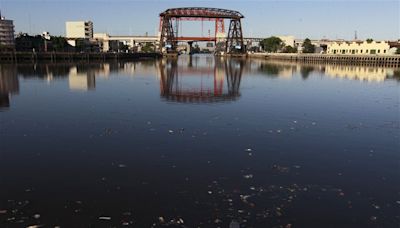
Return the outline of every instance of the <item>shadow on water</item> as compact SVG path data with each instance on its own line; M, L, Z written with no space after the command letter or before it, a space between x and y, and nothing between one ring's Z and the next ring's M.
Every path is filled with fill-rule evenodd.
M204 60L206 60L205 64L199 64L199 59L193 56L189 56L186 64L178 64L178 59L164 59L159 62L160 78L160 84L161 96L168 101L176 102L203 103L224 102L237 100L240 96L240 91L239 93L241 79L246 62L244 60L234 59L222 59L209 57Z

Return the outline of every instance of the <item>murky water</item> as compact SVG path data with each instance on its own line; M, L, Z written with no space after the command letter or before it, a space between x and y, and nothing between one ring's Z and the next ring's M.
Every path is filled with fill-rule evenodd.
M301 65L254 60L250 61L215 59L211 56L182 56L177 60L72 64L0 65L0 227L25 227L31 225L71 227L157 227L161 226L182 227L322 227L398 227L400 223L400 97L399 69L329 65Z

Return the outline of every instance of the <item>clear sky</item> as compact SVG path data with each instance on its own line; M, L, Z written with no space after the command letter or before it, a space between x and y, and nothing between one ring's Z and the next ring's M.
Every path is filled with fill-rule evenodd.
M266 37L272 35L293 35L297 38L334 38L353 39L356 30L359 39L371 38L389 40L396 40L400 38L400 0L378 0L372 1L352 0L348 1L342 0L331 1L323 0L302 0L282 1L260 0L214 0L210 1L182 0L169 1L165 0L35 0L0 0L0 7L3 15L8 18L14 20L16 32L25 32L36 34L47 31L54 35L65 35L65 21L72 20L90 20L94 22L94 32L106 32L112 35L142 35L146 33L154 36L158 27L158 14L168 8L176 7L195 6L224 8L240 11L245 17L243 21L243 29L246 37ZM212 24L204 22L202 31L201 22L185 22L182 27L183 35L207 35L209 29L213 32Z

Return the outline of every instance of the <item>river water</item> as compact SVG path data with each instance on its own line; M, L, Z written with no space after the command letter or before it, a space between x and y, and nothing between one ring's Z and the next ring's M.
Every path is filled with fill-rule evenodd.
M331 65L306 65L258 60L223 59L205 55L194 55L171 59L108 63L0 65L0 227L24 227L34 225L72 227L277 227L398 227L400 223L400 69L378 67Z

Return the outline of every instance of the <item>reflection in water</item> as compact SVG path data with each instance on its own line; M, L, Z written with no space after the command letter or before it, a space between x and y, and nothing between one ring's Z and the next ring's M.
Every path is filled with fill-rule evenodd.
M72 67L70 68L69 77L69 88L72 90L91 90L95 89L95 72L91 70L81 70L80 68L76 67Z
M187 64L178 64L178 59L164 59L159 62L160 78L160 84L161 96L169 101L183 102L204 103L235 100L240 96L239 89L242 75L245 64L245 61L238 59L222 59L211 57L205 58L205 62L203 64L198 57L189 56L188 59L183 58L182 60L187 62Z
M314 71L315 70L313 66L304 66L300 68L300 73L303 79L307 79L309 77L310 73Z
M18 82L16 67L11 65L7 65L1 66L0 64L0 111L4 108L9 108L10 106L10 96L13 94L17 94L19 91L19 80Z
M289 79L298 76L305 80L309 78L313 73L318 73L320 77L325 75L329 77L372 82L380 82L393 79L400 81L400 69L383 67L367 66L359 66L328 64L305 64L276 61L268 61L260 59L243 60L239 59L223 59L212 56L182 56L177 59L164 59L160 61L149 60L126 62L96 62L85 64L74 63L44 64L0 65L0 107L10 107L10 95L18 93L19 89L19 77L26 79L40 79L49 83L57 79L68 80L70 91L83 91L96 89L96 77L108 79L110 75L139 76L159 75L161 86L161 96L170 101L187 102L211 102L235 100L240 96L239 89L242 74L251 75L260 73L269 77L276 77Z
M352 66L332 65L328 65L326 68L325 74L331 77L345 78L353 80L372 81L381 82L388 78L394 77L394 69L390 68L379 67L357 66Z
M253 60L251 64L258 65L258 72L262 73L268 76L273 77L291 78L295 75L300 75L303 79L307 79L311 73L316 72L335 78L344 78L353 80L381 82L387 79L395 79L400 80L396 73L399 69L385 67L365 66L338 65L332 64L304 64L276 61Z
M398 94L400 83L388 77L368 84L328 77L328 65L304 65L253 60L225 59L202 55L148 61L75 64L51 64L0 66L0 94L7 99L1 106L11 106L8 112L0 112L0 227L28 227L36 224L67 227L119 227L124 225L139 227L233 227L290 227L294 222L296 227L325 227L327 223L337 227L396 227L399 213L394 206L399 199L398 185L399 141ZM68 89L88 90L97 87L90 92L72 92ZM17 97L9 96L18 92L19 87L22 91Z

